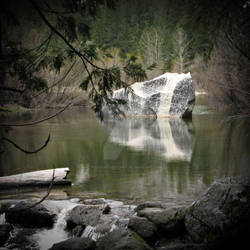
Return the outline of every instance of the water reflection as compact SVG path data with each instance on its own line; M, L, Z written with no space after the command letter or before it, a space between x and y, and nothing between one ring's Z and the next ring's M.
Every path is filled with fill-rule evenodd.
M0 155L0 176L56 167L69 167L71 172L69 177L73 180L74 184L70 189L62 189L69 195L78 196L76 195L104 196L116 199L124 199L140 201L145 200L162 200L174 203L179 202L190 202L209 186L214 179L226 176L250 174L249 165L250 161L249 128L249 120L239 120L225 122L223 117L207 115L194 116L192 122L186 122L180 119L161 119L155 120L151 119L109 120L102 124L93 115L85 110L71 110L54 119L32 127L16 128L8 132L6 136L25 148L32 150L41 144L50 132L51 140L47 147L37 155L26 155L9 145L4 145L5 152Z
M109 132L109 140L112 142L131 147L134 150L150 151L154 151L158 155L163 157L168 160L183 160L190 161L191 159L194 143L194 138L189 129L188 124L184 120L180 119L139 119L117 120L108 120L104 123ZM110 155L110 150L107 146L106 149L105 155Z

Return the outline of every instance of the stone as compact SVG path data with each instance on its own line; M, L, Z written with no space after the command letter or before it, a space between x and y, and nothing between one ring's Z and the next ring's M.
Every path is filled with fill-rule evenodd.
M185 220L185 224L187 231L191 237L192 240L197 243L206 243L210 248L227 249L241 249L240 247L247 243L250 231L250 177L230 177L215 181L212 185L201 198L194 202L190 208L186 211Z
M147 219L143 217L134 216L132 217L131 217L129 221L128 228L132 229L134 231L149 243L153 243L154 242L156 238L157 228L154 223L151 222Z
M151 250L153 249L149 246L147 244L142 238L135 233L126 229L117 229L110 232L101 238L98 239L96 245L97 243L97 250L125 250Z
M82 225L78 225L72 229L72 233L74 237L81 237L82 234L85 228L86 227Z
M138 205L135 209L135 212L137 212L144 209L145 208L166 208L166 205L163 203L156 201L149 201L142 203Z
M10 223L23 225L25 226L38 227L36 228L43 227L52 227L56 218L56 214L55 212L50 210L42 203L37 205L33 207L31 206L35 203L26 201L21 201L15 205L15 204L6 209L5 213L6 221Z
M77 237L76 238L72 238L55 244L48 250L92 250L96 249L95 246L96 245L94 241L87 238L83 238Z
M86 205L98 205L107 204L107 201L103 198L98 198L96 199L87 199L82 202Z
M170 73L166 73L152 80L141 82L137 82L130 86L134 93L129 92L123 88L115 91L114 92L112 97L115 99L121 99L126 101L127 103L119 108L128 116L141 115L161 117L167 117L171 116L182 117L187 117L191 115L194 104L195 98L195 92L190 73L184 74Z
M145 217L150 221L156 225L156 226L173 233L183 233L185 230L184 222L185 212L185 208L183 207L172 207L168 208L164 208L166 209L158 208L145 208L137 212L138 216Z
M13 228L14 227L10 224L3 224L1 225L0 226L0 246L3 246L4 244L8 239L10 235L10 233Z
M70 230L71 229L78 225L88 226L88 225L92 226L96 226L101 219L102 214L106 214L109 210L108 205L79 205L77 206L76 206L70 211L66 217L67 226Z
M38 245L34 238L31 237L33 236L36 231L36 229L32 228L24 228L14 227L8 240L5 245L6 245L7 249L39 249L38 246Z

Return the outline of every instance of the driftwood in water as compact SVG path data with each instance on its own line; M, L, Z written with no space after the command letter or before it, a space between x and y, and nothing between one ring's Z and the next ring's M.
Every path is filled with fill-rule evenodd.
M53 173L54 169L50 169L48 170L44 170L31 172L15 175L0 177L0 188L13 188L31 186L47 186L51 184L53 176ZM70 168L56 168L54 174L53 185L71 185L71 180L67 179L67 175L70 170L68 169Z

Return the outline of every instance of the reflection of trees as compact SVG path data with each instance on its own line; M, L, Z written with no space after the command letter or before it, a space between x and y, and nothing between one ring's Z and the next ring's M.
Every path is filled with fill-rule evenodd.
M190 174L196 173L201 175L204 183L208 185L212 182L215 177L230 176L242 174L246 174L247 167L249 164L249 138L250 136L248 132L249 125L249 121L244 120L226 121L222 122L222 121L212 117L211 118L205 117L205 119L194 119L194 123L196 134L195 145L191 163L191 170Z
M94 118L87 114L83 117L82 113L69 111L57 119L43 124L38 131L36 126L27 128L17 129L10 131L9 135L28 148L34 146L36 141L45 137L50 128L52 136L51 143L37 155L24 155L9 147L5 155L0 155L1 175L11 174L42 169L48 169L54 167L69 167L71 171L70 177L76 184L71 188L71 192L106 193L115 198L121 198L162 199L171 201L180 200L186 201L194 198L217 177L246 173L249 163L249 121L235 121L221 123L221 119L203 116L193 118L193 122L187 123L179 119L169 121L163 120L134 120L130 122L126 120L120 121L111 120L103 126ZM175 147L190 157L184 158L168 158L169 154L164 154L166 147ZM169 132L172 137L172 145L167 136ZM193 125L195 133L189 131ZM131 140L136 143L127 143Z

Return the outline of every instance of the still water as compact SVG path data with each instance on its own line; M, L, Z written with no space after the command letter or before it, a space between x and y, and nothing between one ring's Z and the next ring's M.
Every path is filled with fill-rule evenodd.
M0 156L0 176L8 175L56 167L69 167L71 171L69 177L74 182L72 187L58 189L58 196L73 196L102 197L125 200L136 203L146 200L160 200L171 203L185 203L190 202L202 193L215 179L226 176L243 175L250 174L250 140L249 120L230 120L225 116L218 115L207 112L205 107L201 105L196 105L192 121L185 121L181 119L147 119L143 118L123 120L109 119L101 123L93 113L85 109L70 109L57 117L35 126L13 128L5 136L11 139L24 148L32 150L41 146L50 132L51 140L46 148L37 154L26 155L5 142L4 151ZM8 118L13 122L20 122L38 119L45 115L44 113L28 113L17 117ZM17 194L21 195L25 191L19 190ZM2 198L5 193L1 193Z

